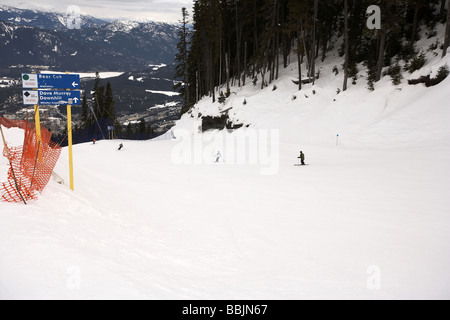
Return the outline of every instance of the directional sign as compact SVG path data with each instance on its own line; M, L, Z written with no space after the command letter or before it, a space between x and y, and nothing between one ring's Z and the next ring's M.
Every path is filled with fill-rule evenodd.
M37 105L39 100L39 98L38 91L32 91L34 90L25 91L27 90L23 91L23 101L24 105Z
M57 91L43 90L39 90L39 105L81 105L81 95L80 91Z
M73 90L80 89L80 76L77 74L38 74L38 89L71 89Z
M80 76L77 74L22 74L22 82L23 88L53 89L69 89L73 90L80 89Z

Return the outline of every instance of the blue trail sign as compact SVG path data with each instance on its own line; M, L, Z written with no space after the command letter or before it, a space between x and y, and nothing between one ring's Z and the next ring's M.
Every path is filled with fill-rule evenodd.
M23 88L42 89L68 89L75 90L80 89L80 76L77 74L22 74L22 82Z
M81 105L81 91L59 91L39 90L39 105Z

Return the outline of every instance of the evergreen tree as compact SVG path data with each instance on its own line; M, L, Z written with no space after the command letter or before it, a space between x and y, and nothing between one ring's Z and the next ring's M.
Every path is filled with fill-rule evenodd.
M146 133L147 137L152 137L154 135L154 131L151 126L150 124L148 125L147 125L146 129Z
M126 136L129 140L130 139L133 137L134 133L133 128L131 122L129 122L126 129Z
M303 40L304 34L303 34L301 25L302 21L302 13L306 10L305 1L289 0L288 6L289 14L288 19L288 23L291 27L286 29L288 33L296 33L296 43L297 45L295 50L297 54L298 72L298 76L299 80L298 89L301 90L302 88L302 70L301 66L303 57L305 52L304 42Z
M447 50L450 45L450 1L447 10L447 16L446 25L444 42L443 51L443 57L446 56ZM443 1L445 0L441 0Z
M114 106L115 104L114 100L113 93L110 82L108 81L106 88L105 94L104 107L104 111L103 118L108 119L115 120L115 110Z
M115 119L114 126L115 136L121 138L122 136L122 127L118 121L116 120Z
M349 19L348 14L349 16L348 7L348 0L344 0L344 19L345 23L344 30L345 53L344 72L344 78L343 91L347 91L347 84L349 72L349 36L348 21Z
M82 98L82 115L81 113L82 128L86 128L90 126L89 116L89 112L88 108L86 95L84 94Z
M98 71L97 70L94 82L93 95L92 94L93 110L94 116L98 119L100 114L99 107L98 99L97 96L99 91L100 85L100 76ZM101 99L101 98L102 97L98 98Z
M407 63L411 59L420 24L424 23L431 28L443 15L445 8L440 0L395 0L389 1L375 0L195 0L192 18L192 30L190 34L184 27L187 20L186 12L182 9L182 14L177 72L185 84L182 92L186 107L203 96L209 95L214 102L219 85L226 84L228 93L231 85L245 85L246 76L250 76L254 85L261 80L261 87L266 86L278 77L280 61L286 68L293 48L297 56L297 62L299 66L299 90L302 85L302 63L306 62L306 74L313 83L316 76L315 64L321 49L323 62L331 44L335 44L335 39L343 38L343 43L339 53L343 58L341 63L344 67L344 79L343 90L347 89L347 82L350 77L355 81L358 71L357 64L364 62L370 66L370 80L371 84L381 79L383 67L391 65L392 58L404 59ZM366 27L367 15L366 10L371 5L378 5L381 10L382 23L381 30L370 30ZM449 46L450 28L448 23L445 48Z
M139 134L141 135L145 135L146 131L146 124L145 119L141 119L139 125Z
M179 89L183 97L184 101L184 105L181 111L181 115L188 111L190 107L189 80L189 52L188 52L190 40L189 39L190 35L188 27L189 21L188 19L189 15L186 8L184 6L182 9L182 19L180 22L181 26L177 34L178 34L179 42L177 46L178 52L175 59L177 63L175 76L178 78L183 79L183 83L177 83L174 87L175 91Z
M96 72L96 76L94 84L93 95L93 107L94 115L97 120L102 119L105 113L105 89L104 87L100 85L100 79L99 72Z

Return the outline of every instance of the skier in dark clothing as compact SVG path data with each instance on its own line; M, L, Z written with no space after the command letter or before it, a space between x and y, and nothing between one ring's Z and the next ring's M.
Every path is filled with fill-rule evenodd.
M305 161L305 156L303 152L301 150L300 152L300 156L298 158L300 159L301 163L301 165L305 165L304 159Z
M121 142L118 149L119 150L121 150L123 148L123 144Z

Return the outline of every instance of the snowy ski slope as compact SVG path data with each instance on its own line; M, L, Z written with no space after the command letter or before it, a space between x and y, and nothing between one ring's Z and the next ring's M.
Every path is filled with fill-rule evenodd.
M344 93L336 94L336 89L342 85L342 74L336 76L330 71L341 59L328 59L314 88L307 86L299 92L293 82L297 73L294 65L283 71L274 91L272 85L261 91L250 82L243 88L234 88L224 107L207 99L201 101L190 115L185 115L173 130L178 140L159 141L102 141L74 146L75 192L69 191L67 149L63 153L55 171L65 180L66 186L51 181L39 200L28 205L0 203L0 298L5 299L136 299L436 299L450 299L450 199L448 195L450 188L450 77L436 87L400 85L394 88L387 76L377 83L375 92L368 92L364 78ZM219 132L198 133L198 113L215 115L230 107L231 119L251 126L231 133ZM409 77L414 78L434 71L449 61L430 56L427 66ZM242 133L247 135L243 160L227 143L238 142ZM294 167L300 149L306 154L307 167ZM5 130L6 138L18 143L21 134L16 130ZM6 159L0 158L0 171L2 179L8 168ZM214 156L219 149L224 156L224 161L214 164ZM117 152L119 142L125 147Z

